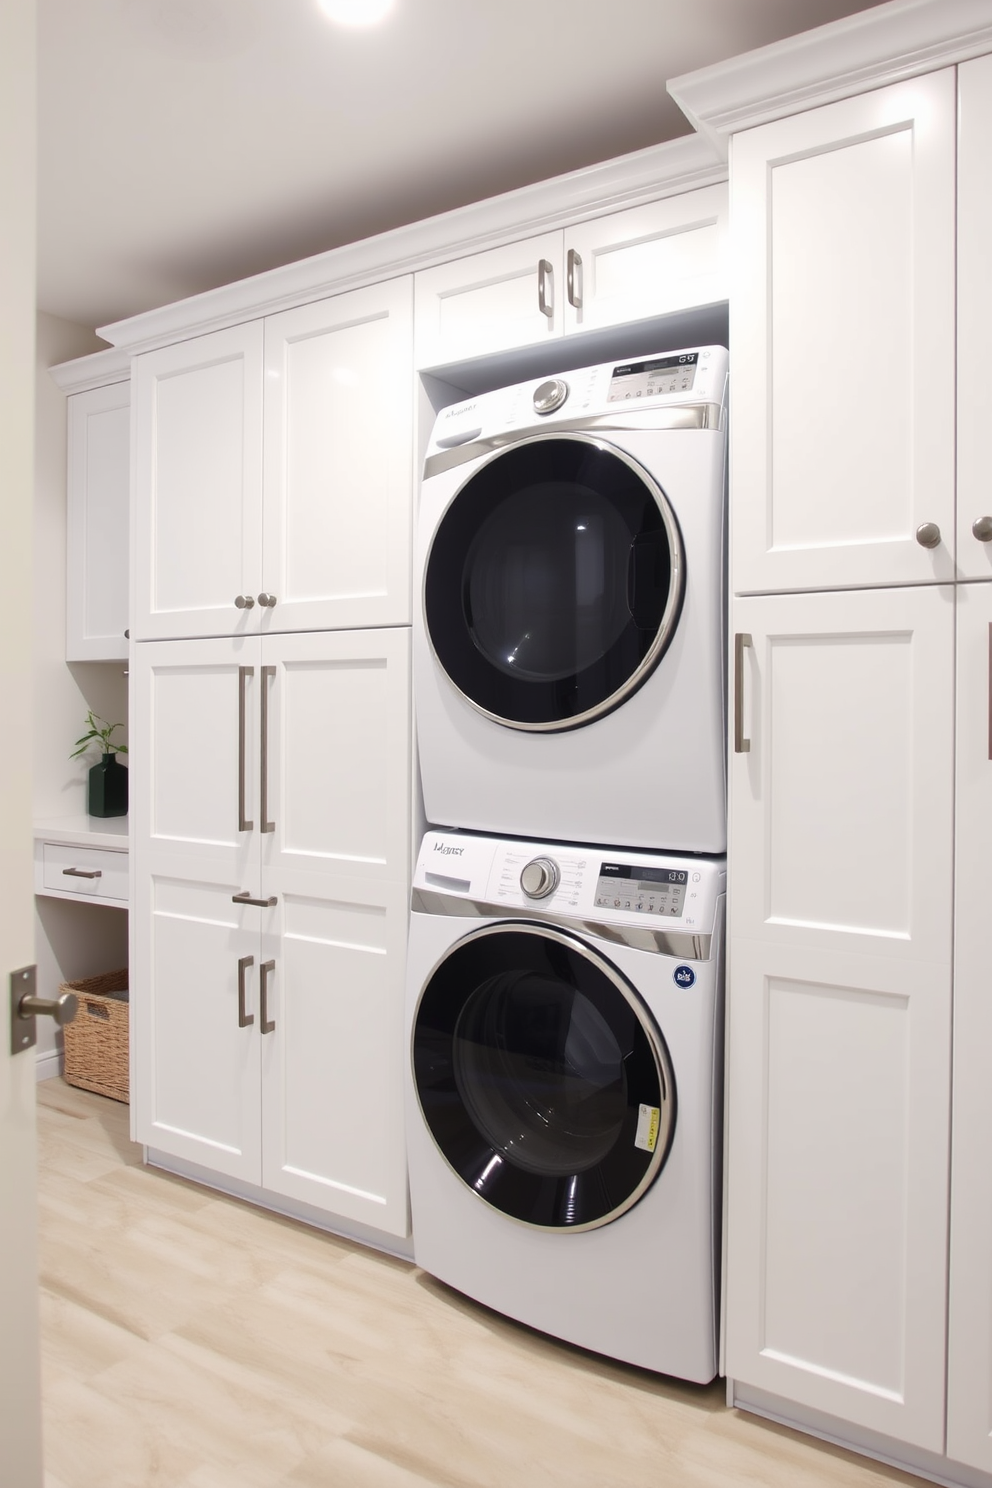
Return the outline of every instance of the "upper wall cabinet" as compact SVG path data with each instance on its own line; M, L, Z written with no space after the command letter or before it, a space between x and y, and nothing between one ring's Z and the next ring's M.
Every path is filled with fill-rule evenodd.
M734 248L731 294L731 331L735 367L732 450L732 575L736 593L937 582L954 577L955 74L952 68L815 109L734 136L731 159Z
M66 660L73 661L111 660L127 658L128 599L129 419L130 388L127 380L73 394L68 400Z
M992 406L992 365L988 354L992 327L992 278L988 272L992 256L992 178L989 167L989 147L992 140L992 55L964 62L959 69L958 238L958 508L957 552L960 577L992 579L992 485L989 480L988 428L981 412Z
M422 368L555 339L565 334L639 320L727 298L726 243L727 187L720 184L594 219L574 227L457 260L415 275L416 365Z
M355 291L135 358L135 596L133 634L137 640L408 624L412 464L412 291L409 277ZM389 389L388 417L383 414L383 389Z

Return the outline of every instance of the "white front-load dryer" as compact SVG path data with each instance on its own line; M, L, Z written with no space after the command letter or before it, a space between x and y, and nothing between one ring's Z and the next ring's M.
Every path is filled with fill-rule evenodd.
M418 740L427 820L438 825L504 834L713 853L726 847L724 565L727 352L712 346L568 372L565 376L506 388L447 408L438 417L426 458L417 531L414 672Z
M717 1371L717 1265L719 1232L722 934L726 864L716 860L486 838L462 833L428 833L415 872L407 996L409 1166L415 1260L429 1273L483 1304L547 1333L619 1360L693 1381L708 1382Z

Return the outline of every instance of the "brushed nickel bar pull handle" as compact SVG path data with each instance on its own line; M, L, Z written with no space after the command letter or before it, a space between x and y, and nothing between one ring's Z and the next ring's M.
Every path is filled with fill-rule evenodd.
M751 748L751 741L744 736L744 650L752 646L752 635L745 633L735 633L734 685L734 753L748 753Z
M72 867L62 870L63 876L70 876L87 879L99 879L102 875L102 870L84 870Z
M539 261L538 286L539 309L549 320L553 319L553 266L546 258Z
M246 735L247 713L246 688L247 678L254 676L254 667L239 666L239 772L238 795L238 831L249 831L253 829L253 821L247 818L246 811Z
M268 908L273 907L278 901L278 896L271 896L265 899L252 897L248 891L243 891L232 896L232 903Z
M575 249L569 249L567 255L567 295L569 303L576 309L581 309L583 300L582 283L582 258Z
M275 1030L276 1025L274 1020L268 1020L268 977L275 969L275 961L270 959L260 965L260 1030L263 1035L270 1033Z
M238 959L238 1026L242 1028L250 1026L254 1023L254 1014L248 1014L246 1010L246 981L245 974L247 968L254 965L254 956L245 956Z
M268 679L276 677L276 666L262 666L261 671L261 703L260 708L261 730L260 779L260 832L267 833L274 831L276 824L268 819Z

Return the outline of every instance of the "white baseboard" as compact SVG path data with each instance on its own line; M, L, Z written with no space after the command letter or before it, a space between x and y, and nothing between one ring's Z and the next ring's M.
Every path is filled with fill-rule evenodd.
M45 1081L59 1076L62 1071L62 1057L58 1048L38 1053L36 1060L36 1078L37 1082Z

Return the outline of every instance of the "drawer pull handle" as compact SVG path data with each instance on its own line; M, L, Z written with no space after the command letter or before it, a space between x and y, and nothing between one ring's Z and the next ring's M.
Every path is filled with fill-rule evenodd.
M263 1035L273 1032L276 1026L275 1021L268 1018L268 978L275 968L275 961L271 959L260 964L260 1030Z
M250 1026L254 1023L254 1014L248 1014L246 1008L246 981L245 977L246 969L254 964L254 957L249 955L239 958L238 963L238 1026L242 1028Z
M98 879L102 877L102 870L87 870L72 867L62 870L63 876L70 876L87 879Z
M265 899L252 897L248 891L243 891L232 896L232 903L262 907L271 907L277 904L277 896L271 896Z

